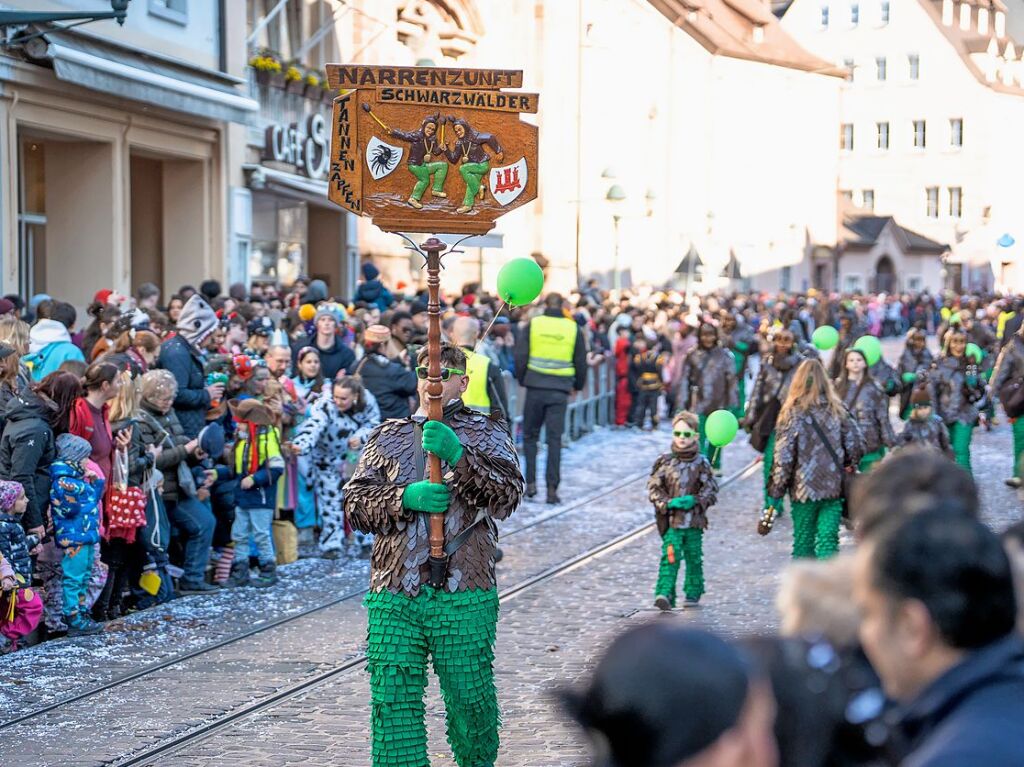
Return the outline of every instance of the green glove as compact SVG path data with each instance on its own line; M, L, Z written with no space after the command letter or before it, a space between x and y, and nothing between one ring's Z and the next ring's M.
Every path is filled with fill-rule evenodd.
M749 344L741 341L735 342L735 348L742 353L745 353L749 348Z
M436 455L451 466L457 464L463 454L463 448L455 432L447 425L439 421L427 421L423 427L422 447L425 451Z
M978 381L978 377L975 375L967 375L965 379L968 386L973 387L977 385Z
M783 505L783 498L768 498L768 506L777 510L782 509Z
M902 381L906 384L910 384L916 381L917 377L917 374L913 372L906 372L902 374Z
M885 389L888 394L890 394L894 392L896 388L897 384L894 380L891 379L886 382Z
M443 513L447 511L450 497L450 489L445 485L432 483L425 480L407 485L402 496L402 504L404 509L421 512L434 513Z
M682 510L687 511L691 509L695 506L695 498L691 495L685 495L680 497L670 499L667 504L667 508L671 510Z

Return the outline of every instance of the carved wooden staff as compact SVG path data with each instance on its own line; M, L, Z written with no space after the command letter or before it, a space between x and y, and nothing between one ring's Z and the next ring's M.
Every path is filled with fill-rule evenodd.
M427 404L428 420L442 421L443 415L440 349L441 345L440 308L440 273L442 252L446 247L445 243L432 236L420 246L426 261L428 297L427 311L428 315L428 371ZM429 545L430 585L441 589L446 575L447 559L444 549L445 513L429 514ZM441 457L428 453L428 473L430 482L437 484L442 484Z

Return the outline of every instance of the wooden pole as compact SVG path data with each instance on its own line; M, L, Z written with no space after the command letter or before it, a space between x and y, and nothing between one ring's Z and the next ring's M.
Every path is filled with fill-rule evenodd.
M442 421L443 413L440 350L441 344L440 309L440 272L442 252L447 245L432 236L421 245L426 261L428 297L427 311L428 315L428 371L427 406L428 420ZM443 581L445 560L444 545L444 514L430 514L429 519L429 554L432 561L432 581ZM433 454L428 454L428 474L430 482L437 484L442 482L441 459ZM441 566L436 578L434 569ZM439 587L441 583L434 582L434 586Z

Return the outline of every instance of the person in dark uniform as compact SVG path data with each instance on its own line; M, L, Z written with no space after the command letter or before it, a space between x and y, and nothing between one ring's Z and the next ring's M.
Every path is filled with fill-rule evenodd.
M527 391L523 415L523 435L526 464L527 496L532 498L537 495L536 480L537 445L542 425L546 430L548 452L546 470L547 504L560 504L557 492L560 481L560 457L562 437L569 398L585 386L587 371L585 342L580 327L564 313L562 296L553 293L546 296L544 313L531 320L526 331L519 335L515 350L515 377Z

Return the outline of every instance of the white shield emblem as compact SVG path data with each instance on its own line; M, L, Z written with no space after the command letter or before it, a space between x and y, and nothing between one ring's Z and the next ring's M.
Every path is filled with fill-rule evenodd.
M388 175L398 167L404 152L403 148L391 145L381 140L377 136L372 136L366 147L366 162L374 180L378 180Z
M512 165L502 167L492 168L489 174L489 182L491 194L500 205L506 206L513 202L524 190L527 182L528 174L526 159L522 157L519 161Z

